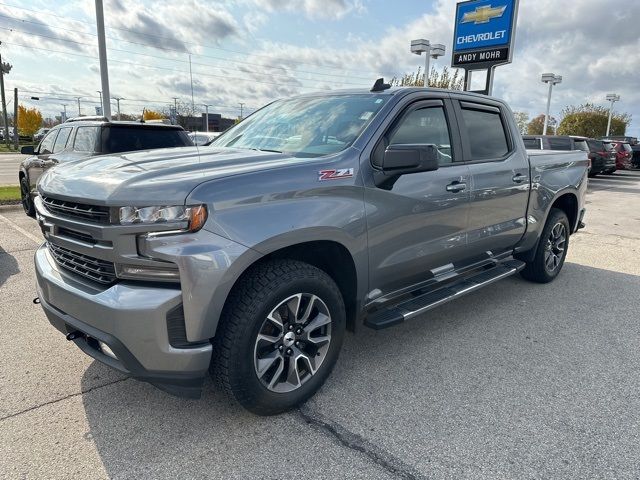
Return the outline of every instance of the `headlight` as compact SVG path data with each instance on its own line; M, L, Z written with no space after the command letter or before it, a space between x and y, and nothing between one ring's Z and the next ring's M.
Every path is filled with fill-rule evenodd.
M186 231L194 232L200 230L204 224L207 218L207 211L205 205L198 205L196 206L155 206L141 207L127 206L119 208L119 220L121 224L155 224L169 222L177 222L186 221L188 224Z

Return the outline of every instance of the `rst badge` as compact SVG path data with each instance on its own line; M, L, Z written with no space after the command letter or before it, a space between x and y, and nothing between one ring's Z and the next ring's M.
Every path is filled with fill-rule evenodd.
M322 170L318 172L319 176L318 181L334 180L348 178L353 177L354 173L354 168L347 168L345 169L330 169Z

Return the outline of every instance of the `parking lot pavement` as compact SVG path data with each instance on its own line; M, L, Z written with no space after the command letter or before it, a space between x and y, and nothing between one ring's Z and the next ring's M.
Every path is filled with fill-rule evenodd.
M0 391L0 478L167 478L171 477L252 478L618 478L640 476L640 325L637 321L640 286L640 213L635 206L640 193L640 171L631 171L589 180L587 228L571 238L568 260L560 277L553 284L536 285L517 278L507 279L390 330L376 332L365 329L347 337L338 365L321 392L298 411L270 418L256 417L229 403L210 383L201 400L182 400L122 376L87 358L48 324L40 308L30 302L34 295L32 257L39 234L36 224L18 211L0 210Z
M13 185L18 185L18 174L20 162L27 156L19 154L0 154L0 186Z

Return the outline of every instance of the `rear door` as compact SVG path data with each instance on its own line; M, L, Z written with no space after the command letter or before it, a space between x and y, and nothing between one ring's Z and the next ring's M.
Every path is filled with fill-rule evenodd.
M505 252L513 248L525 232L529 190L529 163L519 136L510 134L517 131L509 113L498 102L478 103L461 99L456 101L456 111L462 139L464 158L469 168L470 178L470 202L468 236L468 248L474 259L481 259Z

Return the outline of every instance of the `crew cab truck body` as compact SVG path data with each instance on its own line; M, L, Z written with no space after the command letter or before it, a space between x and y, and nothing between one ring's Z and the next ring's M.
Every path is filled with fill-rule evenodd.
M243 406L261 415L281 412L307 399L321 386L336 361L345 329L386 328L518 271L537 282L550 282L562 268L570 236L582 226L588 161L584 152L527 152L508 106L499 100L469 93L420 88L374 89L295 97L268 105L222 135L212 147L171 149L98 157L58 167L42 176L35 204L46 242L35 254L38 298L51 323L90 356L175 394L197 396L208 369Z

